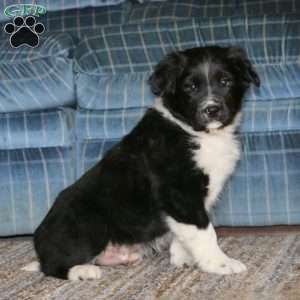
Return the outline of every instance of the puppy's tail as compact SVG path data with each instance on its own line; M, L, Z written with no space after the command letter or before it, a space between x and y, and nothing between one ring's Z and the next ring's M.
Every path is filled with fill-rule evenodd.
M31 272L39 272L41 270L40 265L41 264L37 261L34 261L25 266L21 268L21 270Z

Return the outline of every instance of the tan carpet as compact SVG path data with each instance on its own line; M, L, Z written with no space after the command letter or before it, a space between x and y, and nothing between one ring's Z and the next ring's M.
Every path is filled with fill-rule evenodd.
M167 252L151 260L146 260L135 266L107 267L103 268L103 279L96 281L72 282L43 277L42 273L28 273L19 269L35 259L31 239L27 238L7 239L0 240L0 299L14 300L19 299L25 300L55 299L59 300L70 299L90 300L95 299L132 300L136 299L143 300L154 299L177 300L203 300L233 299L242 300L300 300L300 233L282 233L281 235L271 236L260 236L252 235L223 237L219 239L222 249L233 257L242 260L248 267L248 272L236 275L224 276L212 275L203 273L195 267L175 268L169 265L169 260Z

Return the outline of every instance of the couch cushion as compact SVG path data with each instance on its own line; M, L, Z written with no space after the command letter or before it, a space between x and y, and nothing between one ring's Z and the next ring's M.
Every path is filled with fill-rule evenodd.
M153 95L150 90L147 80L150 74L149 72L141 73L133 73L101 75L95 75L82 72L78 74L76 81L76 85L78 101L79 106L86 109L95 110L124 109L131 108L147 107L153 103Z
M299 199L300 187L300 130L295 131L289 131L265 133L257 133L242 135L241 140L243 148L241 160L233 175L223 191L216 209L213 213L213 220L216 225L239 226L258 226L288 224L299 224L300 220L300 203Z
M28 47L12 48L7 38L4 40L0 40L0 54L1 58L0 65L0 112L22 111L42 109L74 104L74 90L72 61L69 57L74 45L71 36L64 34L50 36L42 35L39 47L33 48Z
M1 193L0 210L0 236L32 233L44 217L51 206L55 198L60 191L74 181L73 152L72 148L53 147L55 148L43 148L10 150L0 150L0 189Z
M36 1L28 0L22 0L22 3L18 0L7 0L0 3L0 21L6 21L10 18L12 18L16 15L34 15L39 11L42 15L46 11L46 12L53 11L63 11L76 8L81 9L85 7L90 7L109 6L118 5L126 0L73 0L64 1L58 0L50 0L52 1L44 0L34 0ZM40 7L33 6L32 7L32 3L39 6ZM5 11L9 16L9 17L5 15Z
M78 178L82 175L89 169L93 166L94 166L96 162L98 162L109 149L118 142L119 142L119 139L102 139L104 140L94 139L96 140L80 141L79 140L77 147L78 148L77 155L76 166L77 174L77 178Z
M129 133L142 117L146 109L141 107L142 108L137 108L118 110L88 110L81 109L76 112L76 135L79 140L108 139L117 139Z
M78 9L73 9L61 11L49 12L45 15L39 18L39 21L43 23L48 33L54 34L64 32L69 34L75 37L80 41L84 35L89 35L91 31L97 28L102 28L108 26L114 25L118 25L123 23L126 17L127 11L130 3L122 3L122 4L113 6L99 7L89 7Z
M235 15L239 16L243 15L248 16L253 15L257 16L259 15L286 14L300 12L300 2L293 0L250 0L235 1L211 0L169 0L161 2L153 1L144 1L144 4L132 6L128 16L128 23L155 22L164 20L169 21L172 19L188 18L195 17L208 17L231 16Z
M74 140L73 119L73 111L70 109L55 109L57 110L42 111L28 112L0 113L0 149L39 148L61 146L71 146Z
M170 0L168 1L143 1L143 4L139 5L133 5L129 13L128 18L128 23L155 22L164 20L169 21L171 19L175 19L197 17L202 17L233 16L236 11L236 1L210 0L211 1L197 0Z
M276 14L280 15L299 12L300 8L300 4L299 1L289 0L279 0L281 1L273 0L240 0L236 1L237 9L237 14L252 15L269 15Z
M300 98L282 99L271 100L253 101L245 101L243 109L243 116L240 129L241 132L249 132L251 133L273 131L273 132L280 131L287 131L300 130Z
M243 117L240 127L240 131L244 133L248 133L286 131L300 130L300 97L293 99L277 99L273 101L261 101L258 103L255 101L245 101L243 108ZM81 109L76 112L76 135L79 140L110 139L115 139L120 138L130 132L142 117L146 109L141 107L139 108L104 110L89 110Z
M88 35L94 29L112 25L121 24L125 21L130 5L127 1L119 5L99 7L92 7L78 8L55 11L50 11L36 19L44 25L46 34L56 34L67 33L78 40L80 40L84 35ZM9 39L8 35L2 30L0 30L0 37L4 39Z
M238 17L184 20L171 22L164 22L107 27L82 41L75 51L75 67L78 73L76 85L79 106L88 109L121 109L147 106L153 102L153 96L146 85L146 81L155 64L168 52L178 49L217 44L221 45L236 44L246 49L250 59L254 64L261 78L262 84L260 88L252 87L246 95L246 100L255 102L280 99L300 98L300 87L298 81L300 74L299 48L300 44L300 15L290 15L288 16Z
M226 185L221 195L216 207L212 212L212 217L214 225L231 226L259 226L285 224L300 224L300 203L299 199L300 187L300 130L289 131L262 133L254 133L242 134L240 137L242 145L242 156L235 172ZM118 142L118 139L93 139L93 140L80 141L77 162L78 177L100 160L106 151L110 149L114 144Z

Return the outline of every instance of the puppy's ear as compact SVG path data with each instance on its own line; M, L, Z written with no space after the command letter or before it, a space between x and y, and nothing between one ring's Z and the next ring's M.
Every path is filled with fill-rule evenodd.
M247 85L250 85L250 83L254 83L258 88L260 85L260 80L258 74L257 74L248 58L246 53L242 48L236 47L229 47L228 50L228 57L232 62L233 65L238 71L244 80Z
M184 68L185 63L185 59L184 55L179 52L175 52L168 55L155 67L153 72L148 81L152 91L154 95L158 96L162 96L166 94L174 94L176 89L176 83L177 79L181 74Z

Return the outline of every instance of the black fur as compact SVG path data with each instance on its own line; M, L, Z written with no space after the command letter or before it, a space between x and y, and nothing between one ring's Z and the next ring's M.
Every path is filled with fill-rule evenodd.
M86 263L104 250L108 242L131 245L131 244L148 242L162 235L168 231L164 216L169 215L180 222L196 225L200 228L206 228L209 222L204 202L210 177L195 166L191 153L197 146L191 142L191 135L176 124L164 117L156 109L149 109L134 130L108 152L102 160L72 185L60 193L51 209L34 234L34 244L44 274L65 279L70 268L77 265ZM150 79L150 84L154 93L161 96L165 105L175 116L197 130L205 130L205 124L193 110L199 110L200 103L196 103L197 96L185 86L186 77L201 77L196 67L209 57L219 66L226 69L234 81L231 91L222 91L229 108L228 115L224 123L230 122L240 107L240 101L251 80L256 83L258 79L244 55L239 49L234 56L232 48L209 47L193 49L170 55L159 64ZM236 59L235 66L229 64L232 58Z
M209 86L214 95L214 99L222 108L220 111L219 119L225 126L231 123L236 114L241 109L241 103L244 93L251 83L255 83L256 87L260 85L259 77L253 69L245 53L241 48L233 47L224 48L216 46L195 48L170 54L158 64L149 80L149 83L154 94L163 98L163 103L171 112L175 117L190 125L195 131L205 130L206 126L211 120L203 112ZM209 80L209 85L203 73L202 67L205 63L209 63L210 67ZM231 84L227 87L220 84L222 78L228 79Z

